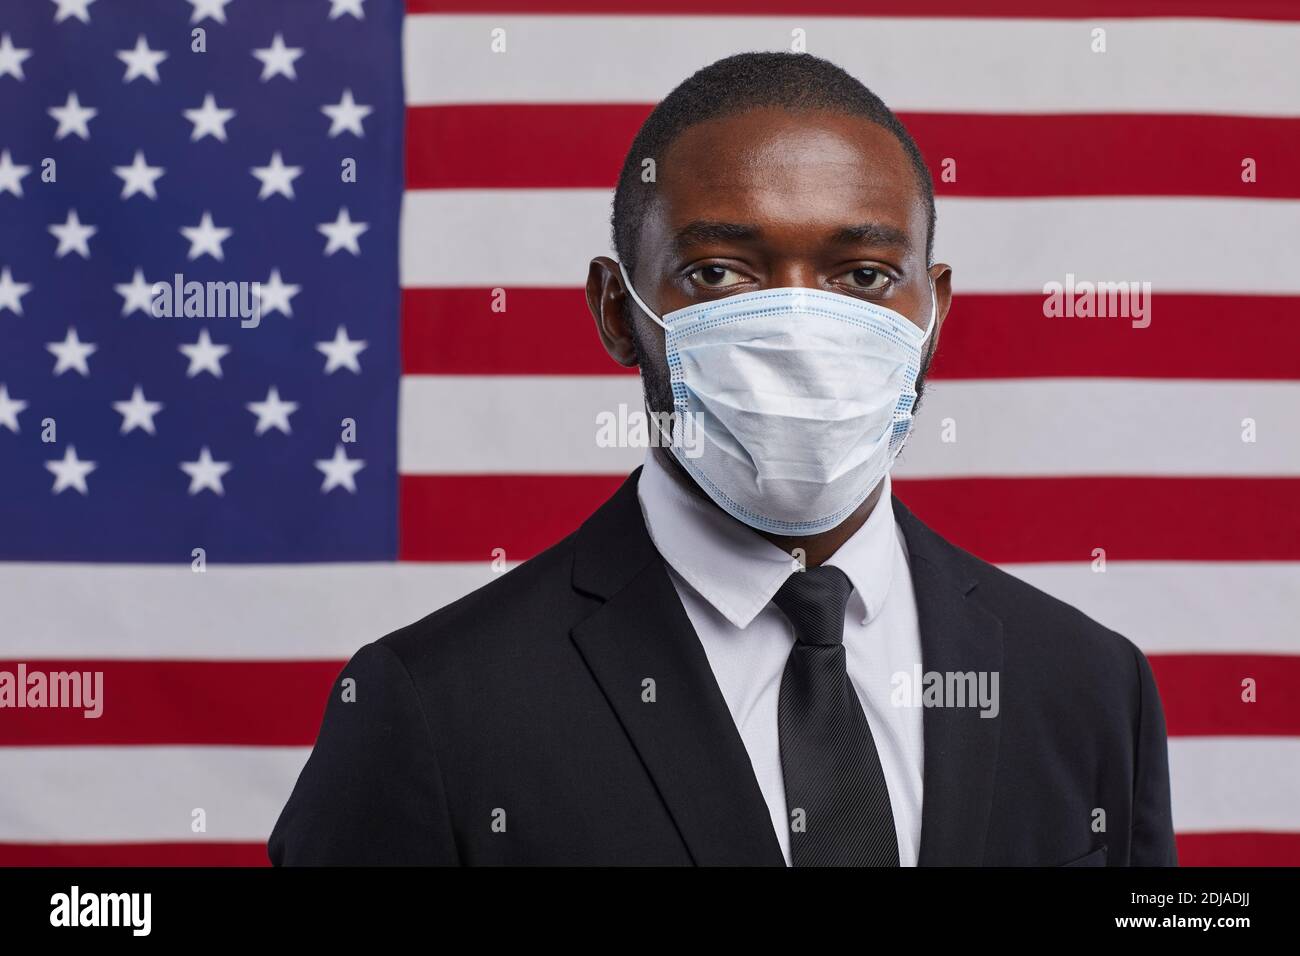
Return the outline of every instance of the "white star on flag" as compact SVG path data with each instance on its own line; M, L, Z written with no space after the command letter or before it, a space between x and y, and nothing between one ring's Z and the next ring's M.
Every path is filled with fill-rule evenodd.
M86 259L90 258L88 239L98 232L97 226L81 224L75 209L69 211L65 224L51 224L47 230L59 240L55 254L57 258L61 258L73 250Z
M199 224L193 227L182 227L180 231L184 237L190 241L191 245L187 257L190 261L207 254L221 262L224 258L222 244L233 234L233 229L215 226L210 212L205 211Z
M335 105L325 105L320 108L331 120L331 126L328 134L332 139L345 131L350 132L359 137L363 137L364 133L362 121L374 111L372 106L356 104L351 89L344 89L339 103Z
M76 93L70 92L63 107L52 107L47 110L48 114L57 121L58 127L55 133L55 140L61 140L74 133L85 141L90 138L88 122L97 115L98 109L82 106Z
M266 282L260 284L259 289L262 315L266 316L275 311L279 311L287 317L292 317L291 299L301 291L301 285L283 283L279 269L273 269L270 276Z
M261 183L258 198L263 200L278 193L291 200L295 199L292 183L302 172L302 166L285 166L280 151L276 150L272 155L268 166L252 167L251 172Z
M169 55L166 51L150 49L145 36L140 34L133 49L116 51L116 56L128 66L122 82L128 83L139 77L143 77L155 84L161 83L158 67Z
M32 285L27 283L19 283L14 280L9 267L4 267L0 272L0 312L8 308L17 315L22 315L21 298L32 289Z
M209 92L199 108L183 110L183 116L193 124L191 142L198 141L209 134L224 143L227 139L225 126L236 114L236 110L219 108L213 95Z
M22 82L25 78L22 63L32 55L30 49L16 48L13 44L9 33L4 33L0 38L0 77L8 75Z
M289 416L299 408L299 403L282 401L275 386L271 386L264 401L247 403L246 408L258 417L255 429L255 435L260 436L273 427L279 429L285 434L291 434Z
M197 342L191 345L179 345L178 350L189 358L190 362L186 376L192 378L205 371L218 378L222 378L221 359L232 350L229 346L213 344L208 331L205 327L200 332Z
M17 435L20 431L17 415L28 407L28 402L11 398L6 385L0 382L0 426L4 426Z
M70 326L63 342L46 343L46 348L57 358L53 373L57 377L72 368L84 377L89 377L88 357L97 351L97 345L80 341L75 329Z
M335 487L342 487L351 493L356 494L355 475L366 465L363 459L348 459L342 444L337 444L332 459L316 460L315 465L325 475L320 492L327 493Z
M198 459L193 462L181 462L179 467L189 475L191 480L188 493L193 496L206 489L220 495L224 494L222 478L232 468L230 463L213 460L209 448L203 445Z
M209 16L220 24L226 24L225 7L233 0L187 0L194 8L190 20L192 24L197 23Z
M331 8L329 15L329 20L335 20L347 13L359 20L364 19L364 0L330 0Z
M126 434L138 427L152 435L156 434L153 417L164 408L164 404L146 400L142 388L137 384L129 401L113 402L112 406L123 418L120 434Z
M152 305L154 284L146 281L142 269L137 268L130 283L116 284L113 289L124 299L121 315L126 316L137 310L145 312L148 316L153 317Z
M263 63L263 69L260 79L265 82L277 75L282 75L291 80L297 80L295 63L303 54L303 49L286 47L282 34L276 33L269 48L255 49L251 54Z
M21 198L23 194L20 180L30 173L32 167L17 165L12 161L10 151L6 149L0 152L0 193L9 192L16 196Z
M369 229L369 223L352 221L346 207L341 207L337 219L332 223L323 223L318 225L318 231L327 237L327 244L323 254L328 257L342 248L357 256L361 255L358 237Z
M74 17L84 23L90 23L88 6L96 0L50 0L58 6L54 18L55 23L62 22L70 17Z
M113 168L114 173L124 181L121 197L124 200L137 193L142 193L150 199L157 199L155 184L158 178L165 174L165 168L149 166L143 152L137 149L131 166L118 166Z
M331 374L339 368L346 368L358 375L361 371L358 356L369 344L363 340L350 340L344 326L340 325L333 340L316 343L316 349L326 356L325 374Z
M73 488L83 495L89 494L85 478L98 467L96 462L79 460L74 447L70 445L65 451L64 457L60 460L47 460L45 466L56 478L51 492L56 495L68 488Z

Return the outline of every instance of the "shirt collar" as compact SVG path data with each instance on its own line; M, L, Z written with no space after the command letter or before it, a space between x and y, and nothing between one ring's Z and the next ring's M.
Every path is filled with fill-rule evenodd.
M650 537L667 564L703 598L737 628L745 628L769 602L797 565L791 555L682 486L671 476L650 449L638 482L638 498ZM865 624L881 609L892 581L893 555L897 542L889 475L885 475L881 498L862 527L825 563L842 569L855 587L849 607Z
M887 472L882 481L882 490L875 506L865 522L825 563L840 568L854 585L854 593L850 600L849 611L859 613L861 622L864 626L882 610L893 581L895 552L901 545L892 504L892 484L890 476Z

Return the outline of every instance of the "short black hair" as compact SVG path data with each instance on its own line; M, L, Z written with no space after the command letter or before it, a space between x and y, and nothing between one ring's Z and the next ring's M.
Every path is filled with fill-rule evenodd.
M927 211L926 262L931 263L936 218L932 177L914 140L892 111L866 86L837 65L807 53L748 52L721 59L691 75L656 106L635 137L623 165L614 195L612 223L614 250L631 275L635 265L635 247L642 218L653 193L654 184L642 182L642 164L650 157L658 168L667 149L684 130L700 122L763 107L780 107L790 111L823 110L862 117L888 130L899 141L912 164Z

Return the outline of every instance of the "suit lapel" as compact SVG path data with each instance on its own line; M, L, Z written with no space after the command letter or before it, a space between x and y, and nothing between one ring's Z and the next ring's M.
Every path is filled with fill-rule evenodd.
M572 638L649 772L695 863L702 865L784 865L781 852L748 756L702 648L663 563L649 539L635 494L639 469L580 531L575 549L574 586L604 602L572 631ZM654 702L645 701L646 680L653 680Z
M996 771L1000 717L982 718L978 707L929 707L924 710L924 785L919 865L978 865L982 863ZM907 541L918 614L924 671L945 674L955 672L1000 673L1002 665L1002 621L970 597L976 582L961 565L960 552L920 522L895 498L895 511Z
M574 589L600 600L593 613L572 630L572 638L650 774L693 859L699 865L783 865L783 859L752 766L702 648L663 563L648 536L635 494L639 468L576 535L573 576ZM1000 718L982 718L977 707L934 707L924 709L924 783L919 865L981 865L996 772ZM1001 673L1002 623L971 596L976 582L962 565L961 552L935 534L894 498L893 505L908 545L925 672ZM646 679L654 681L655 702L643 700Z

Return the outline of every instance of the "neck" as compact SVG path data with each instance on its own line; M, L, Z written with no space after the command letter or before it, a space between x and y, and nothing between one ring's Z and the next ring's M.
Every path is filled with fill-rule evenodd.
M805 567L817 567L831 557L866 521L881 498L884 487L883 478L857 509L836 527L818 534L802 536L783 536L751 528L764 539L792 554L799 550L803 555ZM695 482L667 449L656 445L651 451L680 487L715 508L719 507Z

